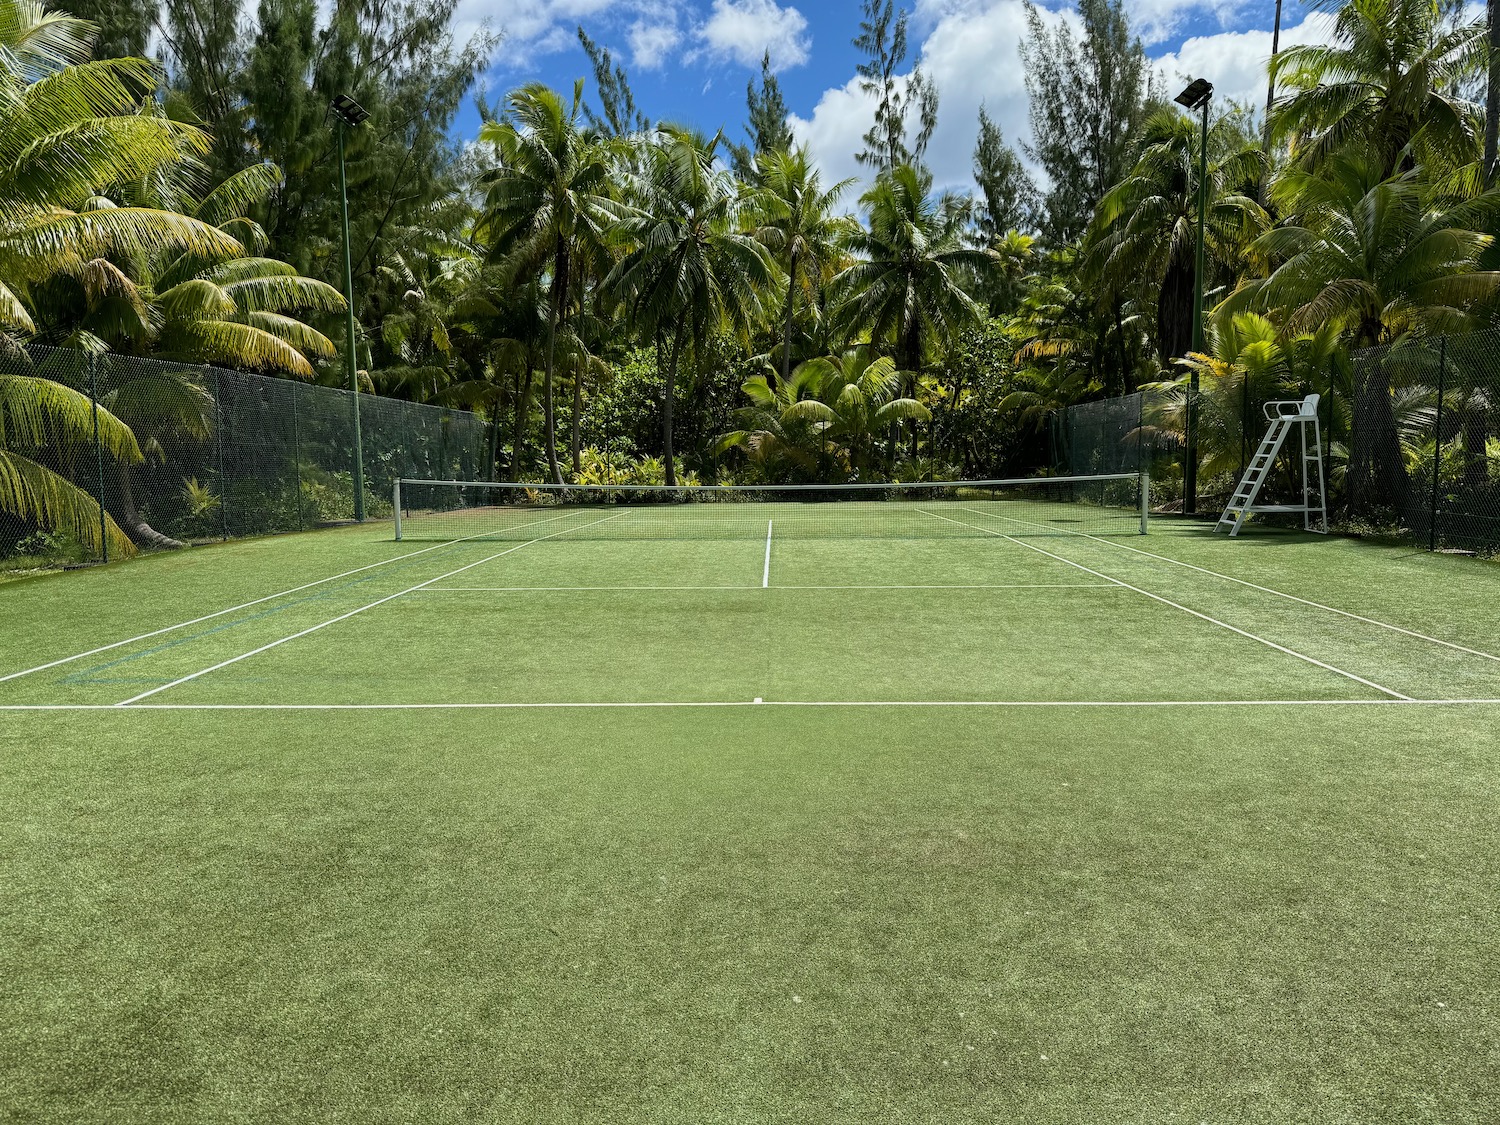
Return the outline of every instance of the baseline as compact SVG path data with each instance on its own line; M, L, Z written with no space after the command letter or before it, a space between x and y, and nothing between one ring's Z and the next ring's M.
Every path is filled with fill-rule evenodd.
M575 527L566 529L522 543L444 574L382 598L290 635L136 695L112 705L116 707L130 707L142 700L196 679L353 617L368 610L519 550L536 543L617 518L618 514Z
M178 623L19 671L0 676L1 683L46 670L204 622L344 578L419 555L449 547L490 534L486 532L436 544L324 578ZM534 522L541 524L565 517L557 516Z
M776 700L642 701L445 702L419 703L146 703L123 706L119 704L0 704L0 712L105 712L117 714L135 712L247 711L361 711L643 709L782 708L1017 708L1150 709L1251 707L1421 707L1500 706L1500 698L1436 699L1402 697L1392 698L1320 699L1136 700Z
M930 512L925 512L933 517L964 525L1010 541L1133 591L1151 599L1317 667L1336 674L1400 700L1410 700L1409 696L1285 646L1247 631L1156 594L1040 548L994 530L956 520Z

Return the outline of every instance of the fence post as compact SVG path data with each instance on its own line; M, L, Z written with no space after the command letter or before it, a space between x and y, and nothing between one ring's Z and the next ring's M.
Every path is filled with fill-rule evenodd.
M295 381L291 381L292 415L294 450L294 470L296 474L299 524L299 531L306 531L303 486L301 464L300 431L298 407L298 400L300 385Z
M1241 428L1241 458L1239 479L1243 479L1247 468L1249 455L1248 448L1250 419L1249 402L1249 379L1247 373L1242 379Z
M1445 387L1446 365L1446 335L1440 338L1440 350L1435 423L1431 494L1429 518L1429 551L1436 551L1442 446L1442 424Z
M96 457L96 499L99 509L99 525L102 561L108 564L109 558L107 531L107 518L105 508L104 473L104 458L99 427L99 401L97 367L98 361L97 356L89 353L87 361L89 367L93 441Z
M215 408L215 448L219 482L221 514L221 539L226 541L229 537L228 532L227 515L228 503L224 462L223 407L219 368L204 364L205 370L212 370L213 376Z

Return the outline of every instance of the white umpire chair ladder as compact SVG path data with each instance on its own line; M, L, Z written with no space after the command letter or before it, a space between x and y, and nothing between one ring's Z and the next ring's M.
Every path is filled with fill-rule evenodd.
M1269 427L1254 457L1214 529L1228 526L1230 536L1236 536L1248 515L1258 512L1303 513L1305 530L1327 534L1327 523L1321 433L1318 415L1319 394L1310 394L1303 399L1268 402L1263 408ZM1299 432L1302 504L1256 504L1262 487L1275 466L1277 458L1294 428Z

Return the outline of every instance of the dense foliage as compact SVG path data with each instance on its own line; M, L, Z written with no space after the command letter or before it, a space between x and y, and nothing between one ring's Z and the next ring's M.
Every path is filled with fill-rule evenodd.
M619 62L579 30L593 78L564 93L528 84L489 106L476 144L451 136L451 121L495 47L488 35L453 44L454 0L355 1L324 12L311 0L259 0L252 19L234 0L76 0L93 25L20 0L0 0L6 111L0 124L0 328L15 365L26 340L254 369L334 383L342 380L342 254L333 94L351 93L372 116L347 134L360 379L366 390L474 409L494 422L493 472L515 478L587 479L644 465L662 478L808 480L1025 472L1044 466L1048 421L1067 404L1150 386L1162 394L1154 431L1181 437L1187 381L1203 387L1202 467L1209 490L1229 488L1245 424L1214 405L1241 387L1263 395L1332 389L1349 424L1338 452L1344 503L1357 515L1400 510L1408 484L1397 416L1401 389L1379 374L1346 378L1348 349L1492 322L1500 283L1491 271L1496 208L1481 99L1491 69L1485 27L1429 0L1351 0L1338 10L1330 43L1287 50L1269 66L1279 92L1265 123L1241 106L1218 106L1207 134L1207 276L1197 279L1198 121L1167 101L1118 0L1083 0L1077 30L1030 8L1023 50L1033 129L1023 161L981 111L972 195L936 192L923 160L941 102L931 77L907 66L907 15L889 0L866 0L855 40L874 116L858 156L873 177L850 216L851 185L826 183L793 135L769 58L748 89L745 145L644 117ZM35 525L160 542L128 504L101 523L57 452L82 439L87 389L31 373L0 377L0 507ZM155 429L208 426L190 374L101 414L123 487ZM1190 356L1193 290L1201 281L1210 296L1205 352ZM161 29L159 64L139 58L152 23Z

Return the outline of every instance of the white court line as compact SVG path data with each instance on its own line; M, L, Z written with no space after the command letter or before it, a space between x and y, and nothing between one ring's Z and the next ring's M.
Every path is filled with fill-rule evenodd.
M949 708L1042 709L1168 709L1172 708L1410 706L1427 707L1500 706L1500 698L1422 699L1404 697L1345 699L1113 700L782 700L661 701L493 702L379 703L323 704L209 703L187 704L142 703L124 707L118 704L0 704L0 712L111 712L117 714L136 712L251 711L552 710L593 709L630 710L741 708L906 708L945 709Z
M845 590L984 590L1079 589L1112 590L1120 588L1118 583L1088 583L1003 584L857 585L784 585L771 589L832 591ZM540 592L675 591L737 591L759 589L763 587L718 585L685 585L681 586L604 586L430 587L419 591L425 594L480 592L492 593Z
M128 707L142 700L229 666L320 630L432 584L482 565L536 543L617 518L625 513L618 514L533 539L398 592L387 596L308 628L136 695L113 705L117 707Z
M768 518L768 524L765 551L762 588L769 588L769 578L771 558L772 536L772 527L773 521Z
M168 626L23 670L0 676L0 683L59 666L201 623L229 614L389 564L492 534L485 532L475 535L440 543L285 590L189 620ZM532 522L536 524L552 522L565 516L558 516Z
M1410 700L1411 697L1287 647L1239 628L1200 612L1041 548L979 525L969 524L930 512L924 512L929 515L1001 537L1061 562L1134 591L1162 604L1166 605L1315 666L1347 678L1400 700Z
M1500 656L1468 647L1291 594L1166 556L1157 554L1087 533L1067 531L1069 535L1088 539L1150 558L1163 561L1313 608L1321 610L1494 662L1500 662ZM962 509L977 515L1040 527L1047 526L994 513L981 512L967 507Z

